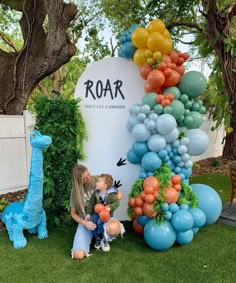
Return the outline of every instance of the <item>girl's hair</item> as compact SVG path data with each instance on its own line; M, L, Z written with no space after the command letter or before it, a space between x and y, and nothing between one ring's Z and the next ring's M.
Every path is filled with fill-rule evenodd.
M107 184L107 188L108 190L111 186L112 188L113 183L113 179L111 175L107 174L102 174L98 176L100 177L98 178L103 178L105 182L106 186Z
M72 188L73 196L77 210L79 215L82 216L84 212L84 194L83 177L83 173L88 170L85 166L81 165L76 165L72 170Z

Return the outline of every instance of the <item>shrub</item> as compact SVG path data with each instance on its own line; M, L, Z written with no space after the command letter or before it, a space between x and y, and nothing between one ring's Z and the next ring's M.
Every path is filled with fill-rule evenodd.
M85 124L79 109L79 100L60 98L62 97L50 99L45 96L39 96L36 101L35 105L36 117L36 127L42 134L52 136L52 143L44 153L44 208L46 211L48 223L49 226L56 226L70 223L71 218L68 212L70 194L72 186L71 179L71 171L78 161L84 159L83 147L83 143L87 136Z

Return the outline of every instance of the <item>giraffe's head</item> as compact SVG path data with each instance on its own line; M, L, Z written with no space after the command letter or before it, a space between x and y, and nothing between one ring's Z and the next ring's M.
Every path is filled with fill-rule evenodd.
M30 142L32 147L35 147L43 149L44 148L48 147L52 142L52 141L51 137L44 135L42 135L39 131L35 130L31 132L30 137Z

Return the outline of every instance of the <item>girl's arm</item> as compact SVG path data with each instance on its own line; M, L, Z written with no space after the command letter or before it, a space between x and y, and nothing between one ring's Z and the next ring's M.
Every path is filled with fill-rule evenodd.
M76 208L71 208L70 214L71 212L71 217L78 223L86 227L87 229L92 230L96 229L96 224L95 224L91 221L87 221L78 215Z

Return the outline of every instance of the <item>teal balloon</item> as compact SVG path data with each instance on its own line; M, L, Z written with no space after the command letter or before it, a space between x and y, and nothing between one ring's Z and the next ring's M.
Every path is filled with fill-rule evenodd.
M184 232L177 232L176 235L176 242L181 245L185 245L190 243L193 239L194 234L192 229L188 230Z
M191 111L189 116L186 117L192 117L193 121L193 123L187 128L191 129L195 129L199 128L202 124L203 123L203 119L202 115L198 112L194 111Z
M156 99L157 94L153 92L149 92L151 93L147 93L146 96L145 94L142 100L142 105L145 105L146 104L150 106L150 107L152 111L157 104Z
M172 114L175 118L177 120L181 119L181 118L184 114L185 108L183 104L183 103L178 100L173 100L171 104L169 105L172 107L172 111L171 116Z
M163 113L166 114L172 114L172 107L171 106L167 106L163 108ZM154 107L154 109L155 109L155 108Z
M188 72L187 72L182 76L178 85L178 87L181 92L182 93L186 94L191 98L195 98L201 95L205 90L207 86L207 81L205 77L201 72L195 71L190 71Z
M155 250L161 251L166 250L172 247L175 242L176 238L176 232L168 220L163 223L156 223L156 219L150 219L145 226L144 231L144 239L148 246Z
M203 106L201 106L199 110L200 115L201 114L205 114L206 112L206 108Z
M184 94L181 94L180 98L179 99L181 102L185 104L189 99L188 95Z
M180 97L181 93L179 89L176 87L168 87L170 88L166 88L163 92L163 94L167 94L170 93L174 95L174 99L176 100Z
M187 116L185 116L184 121L184 125L188 128L190 128L193 123L193 118L189 115Z
M205 226L212 224L219 218L222 210L222 202L220 197L218 193L211 187L207 185L203 184L192 184L191 186L193 191L197 194L199 207L202 210L206 216L206 221L204 225Z
M157 104L156 106L155 104L154 111L155 113L159 115L162 114L163 110L163 106L159 104Z

